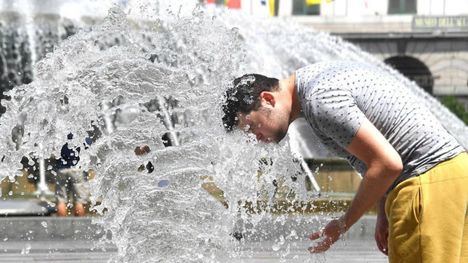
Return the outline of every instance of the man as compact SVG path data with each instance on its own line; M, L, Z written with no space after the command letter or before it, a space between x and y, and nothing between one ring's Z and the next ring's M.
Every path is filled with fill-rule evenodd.
M67 135L68 142L63 145L61 151L61 157L58 162L59 170L57 176L56 187L57 209L57 214L60 216L67 216L67 203L69 203L68 192L72 194L74 201L74 210L76 216L85 216L85 206L88 200L89 192L87 181L87 174L75 167L78 163L80 159L79 155L80 151L80 147L73 147L70 142L73 138L73 134L71 133Z
M233 86L226 91L226 102L223 106L224 113L223 122L228 131L236 127L254 134L260 142L278 142L286 135L289 125L302 114L325 145L337 155L345 158L364 176L348 211L339 218L331 221L320 231L310 234L310 240L322 239L309 249L311 253L324 252L369 209L379 201L375 236L378 248L389 257L390 262L468 262L468 155L459 144L423 106L417 104L415 99L398 79L383 71L369 65L343 61L317 63L301 69L287 79L279 80L255 74L245 75L234 80Z

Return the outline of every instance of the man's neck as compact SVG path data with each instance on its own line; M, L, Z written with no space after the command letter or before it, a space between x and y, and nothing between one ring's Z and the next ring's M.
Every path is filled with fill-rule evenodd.
M286 96L286 101L287 105L290 110L289 120L289 124L291 123L299 117L302 111L300 102L298 98L296 84L296 79L295 74L292 74L291 76L287 78L280 81L280 88L282 92L284 92L285 98Z

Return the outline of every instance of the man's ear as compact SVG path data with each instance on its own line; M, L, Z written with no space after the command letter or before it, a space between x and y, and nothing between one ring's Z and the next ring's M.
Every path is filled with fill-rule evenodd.
M274 94L273 96L272 92L264 91L260 93L260 96L262 104L265 103L267 104L265 105L272 105L270 106L274 107L276 102L275 99Z

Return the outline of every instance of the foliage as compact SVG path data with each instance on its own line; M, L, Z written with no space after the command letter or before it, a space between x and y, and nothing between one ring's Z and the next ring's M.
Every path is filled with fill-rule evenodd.
M458 101L457 101L456 97L452 96L445 96L441 98L441 103L445 106L451 111L458 117L466 124L468 125L468 112L463 105L463 104Z

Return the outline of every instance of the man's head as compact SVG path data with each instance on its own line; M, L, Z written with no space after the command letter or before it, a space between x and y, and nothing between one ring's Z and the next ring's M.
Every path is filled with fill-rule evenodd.
M265 142L278 142L286 135L289 124L289 115L290 109L287 108L281 93L279 80L274 78L270 78L257 74L248 74L233 80L233 86L226 91L225 98L223 122L227 131L231 131L237 127L247 132L255 134L258 140Z

